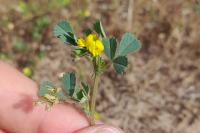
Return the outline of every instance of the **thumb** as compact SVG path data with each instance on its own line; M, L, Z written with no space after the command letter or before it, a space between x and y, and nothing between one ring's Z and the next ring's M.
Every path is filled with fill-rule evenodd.
M117 128L111 126L105 125L96 125L91 127L85 128L74 133L125 133L123 131Z

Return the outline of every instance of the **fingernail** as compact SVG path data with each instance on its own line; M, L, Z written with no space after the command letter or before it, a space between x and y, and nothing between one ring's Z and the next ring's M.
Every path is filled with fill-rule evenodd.
M114 128L101 128L97 129L94 133L121 133L118 129Z
M125 133L123 131L117 128L107 125L98 125L90 127L89 127L79 131L79 132L76 133Z

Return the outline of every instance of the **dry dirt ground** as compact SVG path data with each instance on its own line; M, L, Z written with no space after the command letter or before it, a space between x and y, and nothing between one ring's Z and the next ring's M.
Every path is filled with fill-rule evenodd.
M102 77L99 86L99 90L97 104L97 111L100 112L102 120L113 125L121 127L128 133L200 133L200 56L200 16L196 9L197 1L193 0L147 0L121 0L117 1L107 0L95 0L89 4L88 9L91 13L91 17L87 18L81 25L88 25L93 18L101 18L109 35L115 34L119 39L124 31L128 31L133 32L140 40L142 44L142 48L140 52L129 56L129 64L127 72L121 76L115 74L112 69L108 70ZM61 72L72 71L79 71L82 75L86 75L85 80L89 81L91 75L90 70L90 66L83 59L79 62L74 62L70 56L70 49L59 42L56 38L52 38L47 43L51 45L46 48L46 55L36 67L35 74L33 79L40 83L45 80L49 80L58 81L58 76ZM76 30L79 25L73 17L67 16L74 24ZM70 8L68 12L74 9Z

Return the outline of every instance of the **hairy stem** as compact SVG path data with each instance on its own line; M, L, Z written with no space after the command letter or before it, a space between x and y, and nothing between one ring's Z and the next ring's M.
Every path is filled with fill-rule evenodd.
M96 103L96 97L98 89L98 86L99 78L98 74L95 74L93 83L90 94L90 103L89 101L90 110L91 114L90 123L91 126L95 124L95 120L94 116Z

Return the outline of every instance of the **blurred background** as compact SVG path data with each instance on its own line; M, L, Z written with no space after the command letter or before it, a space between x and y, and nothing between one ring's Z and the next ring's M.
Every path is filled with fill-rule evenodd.
M52 80L58 82L58 77L60 73L68 71L79 71L82 75L86 75L85 80L90 80L90 66L83 60L77 62L72 60L71 55L71 50L56 39L52 34L52 27L59 21L64 19L70 21L77 34L81 36L81 31L90 25L97 19L101 19L108 35L115 35L119 40L124 32L131 32L137 36L142 44L142 49L137 53L129 56L129 66L127 72L122 76L116 75L112 69L106 71L101 79L99 93L98 92L97 110L101 115L102 121L122 128L127 133L200 133L200 30L200 1L196 0L0 0L0 59L11 64L16 67L26 75L39 83L45 80Z

